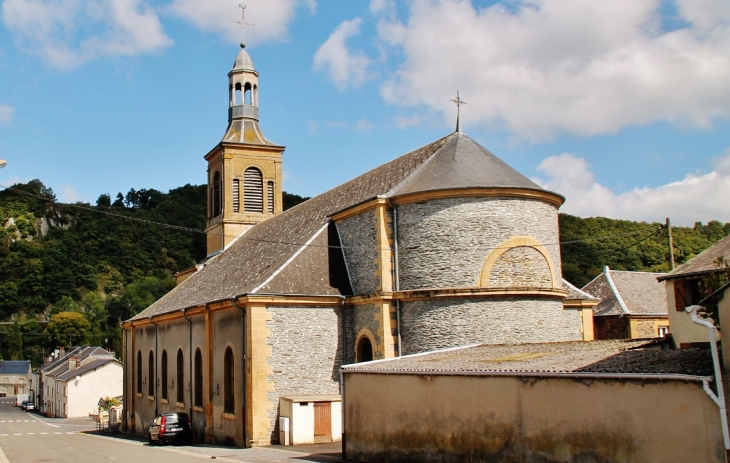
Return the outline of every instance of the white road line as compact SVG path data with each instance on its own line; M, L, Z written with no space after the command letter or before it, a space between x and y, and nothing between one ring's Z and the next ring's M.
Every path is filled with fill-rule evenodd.
M21 436L23 434L21 433L16 433L13 435L17 436Z
M8 436L8 434L0 434L0 437L4 437Z
M47 435L50 433L44 432L39 433L42 435Z
M66 432L66 434L76 434L76 432Z
M57 435L63 434L60 432L55 432L52 434Z
M52 427L56 427L56 428L60 427L59 425L55 425L47 422L44 420L39 419L35 417L32 417L33 420L39 423L41 423Z
M36 433L26 433L26 435L33 435Z

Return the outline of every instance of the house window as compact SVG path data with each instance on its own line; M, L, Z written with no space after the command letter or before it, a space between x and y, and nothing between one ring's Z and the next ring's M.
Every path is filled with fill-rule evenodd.
M224 360L224 411L227 413L234 413L234 369L234 356L231 348L230 347L226 349Z
M212 216L215 217L219 216L221 212L222 196L221 181L219 172L215 172L214 176L213 187L213 207Z
M155 374L154 361L154 354L151 350L149 354L148 371L148 396L155 396L154 383Z
M197 349L195 356L195 405L201 407L203 406L203 369L202 354L200 349Z
M239 179L233 179L232 191L233 199L232 197L233 207L233 212L238 213L240 210L240 198L239 191L240 183Z
M163 350L161 362L161 372L162 394L162 399L168 400L168 358L166 350Z
M184 403L184 359L182 349L179 349L177 355L177 370L176 399L178 403Z
M271 214L275 213L274 212L274 182L270 181L267 184L267 199L268 203L267 204L268 212Z
M658 336L660 337L664 337L668 335L669 333L669 327L667 326L659 326L658 329Z
M700 279L694 279L690 280L674 280L675 308L678 311L684 311L686 307L699 303L701 299L700 294Z
M245 212L256 213L263 213L263 181L261 171L253 167L249 167L244 173L244 208Z
M137 380L137 393L141 394L142 392L142 360L141 351L138 351L136 364Z

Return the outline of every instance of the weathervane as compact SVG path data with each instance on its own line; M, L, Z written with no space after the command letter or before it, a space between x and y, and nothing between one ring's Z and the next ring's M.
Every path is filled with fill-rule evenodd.
M463 105L467 104L465 101L461 100L459 95L459 91L457 91L457 95L456 99L450 100L451 101L455 103L457 107L457 121L456 130L457 132L461 132L460 119L460 107Z
M245 46L245 30L246 26L253 26L254 24L246 22L245 17L245 12L246 6L242 4L239 4L239 6L242 10L242 17L240 21L231 21L234 23L239 24L240 28L241 28L242 34L241 47L244 48Z

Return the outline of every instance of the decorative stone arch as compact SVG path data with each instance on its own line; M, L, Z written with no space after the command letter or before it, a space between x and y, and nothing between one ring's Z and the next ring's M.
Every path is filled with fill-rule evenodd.
M496 262L507 252L513 249L521 247L529 247L539 252L544 258L548 267L551 278L551 284L552 288L560 288L558 275L556 274L556 270L552 260L546 248L535 238L528 236L515 236L501 244L490 252L486 257L477 284L480 287L488 287L491 273Z
M375 341L375 337L369 329L363 327L357 335L354 348L355 352L355 363L373 360L376 360L377 345ZM367 357L363 358L363 354L367 354L367 351L363 352L362 349L367 349L368 343L370 348L370 358L368 360Z

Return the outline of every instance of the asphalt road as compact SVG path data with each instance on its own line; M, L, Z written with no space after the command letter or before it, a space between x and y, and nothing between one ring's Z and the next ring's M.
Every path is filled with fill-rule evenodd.
M164 462L199 463L203 460L215 459L225 462L271 463L278 462L308 461L333 463L342 461L335 452L340 444L329 444L310 446L301 448L280 446L252 449L229 448L210 446L150 446L144 440L124 435L115 437L86 434L96 430L96 423L85 418L67 419L57 419L47 418L33 412L26 412L15 406L14 398L0 398L0 463L84 463L113 462L117 463Z

